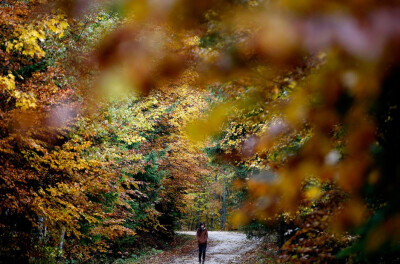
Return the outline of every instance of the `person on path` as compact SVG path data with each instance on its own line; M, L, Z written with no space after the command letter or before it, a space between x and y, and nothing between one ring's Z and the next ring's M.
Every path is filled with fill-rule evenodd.
M200 226L197 230L197 235L196 233L199 249L199 263L204 263L205 261L205 257L207 244L208 234L206 227L205 229L205 224L203 222L199 224L201 225Z

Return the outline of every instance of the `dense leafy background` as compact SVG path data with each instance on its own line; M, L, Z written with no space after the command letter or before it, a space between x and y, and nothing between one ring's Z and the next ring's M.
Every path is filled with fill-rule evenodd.
M347 3L339 1L181 1L21 1L0 1L0 214L1 259L6 263L103 262L134 256L148 248L163 248L178 229L194 229L199 221L204 221L210 229L244 229L251 235L272 235L280 249L274 262L350 262L392 263L399 260L399 165L396 156L399 145L399 65L400 13L397 1L351 1Z

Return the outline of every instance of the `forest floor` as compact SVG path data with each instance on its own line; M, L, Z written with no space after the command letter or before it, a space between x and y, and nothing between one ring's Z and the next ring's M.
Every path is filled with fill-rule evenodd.
M254 238L252 239L247 239L245 234L237 232L219 231L208 231L209 235L205 263L210 264L222 264L245 263L262 263L260 262L253 262L251 259L257 258L257 252L263 243L261 239ZM183 231L177 233L185 235L189 235L193 237L183 246L157 254L141 261L140 263L147 264L190 264L198 263L198 249L194 231Z

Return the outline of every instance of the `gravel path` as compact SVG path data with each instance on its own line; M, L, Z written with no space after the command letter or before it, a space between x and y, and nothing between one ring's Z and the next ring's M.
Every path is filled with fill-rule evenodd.
M217 231L208 231L209 236L208 240L208 244L206 254L206 264L218 264L239 263L234 260L247 252L256 248L262 240L254 239L248 240L245 234L237 232ZM166 263L175 264L191 264L198 263L198 251L191 252L177 256ZM197 234L193 231L183 232L177 232L183 234L191 235L195 236Z

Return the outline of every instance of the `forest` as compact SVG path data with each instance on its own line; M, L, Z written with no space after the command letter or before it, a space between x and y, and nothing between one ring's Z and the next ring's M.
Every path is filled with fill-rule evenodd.
M239 232L262 241L253 257L240 263L400 263L400 164L397 152L400 148L400 3L394 0L374 1L309 0L305 1L267 0L56 0L0 0L0 263L145 263L143 257L171 251L180 236L176 231L193 231L203 222L209 231Z

